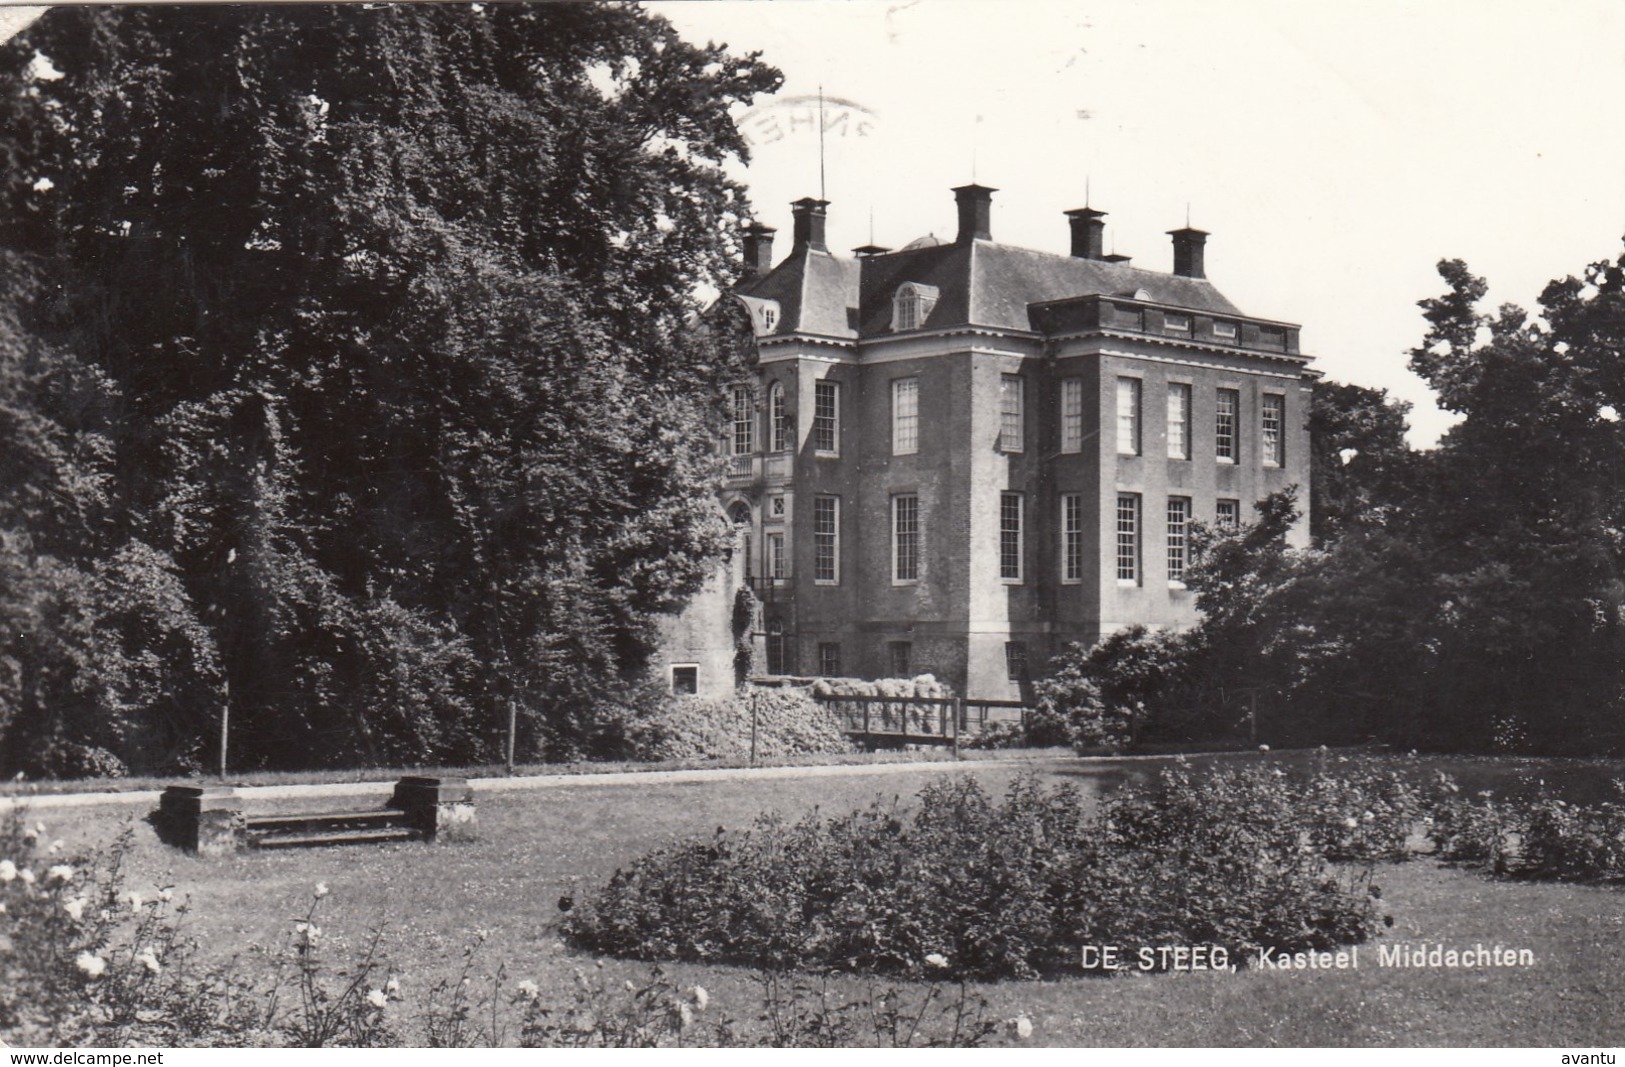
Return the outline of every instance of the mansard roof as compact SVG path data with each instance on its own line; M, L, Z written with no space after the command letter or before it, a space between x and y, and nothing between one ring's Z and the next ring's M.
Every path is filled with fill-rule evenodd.
M910 281L935 287L941 295L921 329L932 330L967 326L1016 331L1038 331L1030 311L1032 305L1090 295L1140 295L1140 299L1202 313L1242 317L1242 313L1206 279L1165 273L1114 262L1050 253L977 239L952 243L914 245L895 251L850 258L799 245L767 275L741 283L741 294L779 301L780 315L774 334L796 333L857 340L891 335L892 300L899 286Z
M776 334L798 333L849 339L857 338L857 315L860 260L837 256L825 251L798 245L786 259L766 275L741 285L738 290L746 295L777 301L781 307Z

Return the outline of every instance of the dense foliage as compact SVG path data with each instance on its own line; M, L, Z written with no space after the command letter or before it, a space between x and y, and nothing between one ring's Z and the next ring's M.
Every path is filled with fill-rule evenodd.
M678 843L651 853L618 873L595 899L576 905L565 918L566 930L586 948L640 958L732 961L775 968L808 967L919 975L940 968L960 977L995 978L1077 970L1081 945L1122 945L1127 953L1178 945L1220 945L1239 966L1266 946L1287 952L1364 940L1382 925L1364 867L1334 869L1326 858L1385 859L1420 815L1419 797L1383 776L1356 768L1323 767L1306 783L1272 764L1205 771L1174 767L1149 786L1121 790L1093 811L1070 786L1047 791L1022 779L996 804L971 777L941 780L922 791L913 814L889 800L834 819L815 812L796 823L765 815L747 834Z
M186 769L211 751L228 708L234 766L478 759L498 753L511 705L519 712L522 757L577 749L583 712L639 672L655 614L681 603L729 541L714 504L711 432L724 383L746 359L748 336L726 312L696 321L698 294L731 282L742 196L720 165L745 151L728 109L778 85L778 74L754 60L684 43L664 21L631 7L566 4L57 9L0 49L0 771L67 773Z

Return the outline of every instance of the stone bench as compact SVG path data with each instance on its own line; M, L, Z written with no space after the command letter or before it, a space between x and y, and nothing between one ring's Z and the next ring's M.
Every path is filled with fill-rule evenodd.
M465 778L407 776L396 782L392 796L384 808L252 816L245 815L241 795L231 786L172 785L165 790L151 819L162 841L200 855L222 855L245 849L279 848L417 840L445 843L474 840L478 834L472 787Z

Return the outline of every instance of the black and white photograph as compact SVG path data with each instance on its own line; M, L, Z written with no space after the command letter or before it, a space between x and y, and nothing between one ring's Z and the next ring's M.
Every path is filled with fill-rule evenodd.
M0 4L0 1044L8 1064L190 1065L239 1048L438 1049L465 1063L510 1048L1500 1049L1552 1064L1615 1064L1625 1027L1625 6L1614 0L1341 4L1256 0L559 0L545 3Z

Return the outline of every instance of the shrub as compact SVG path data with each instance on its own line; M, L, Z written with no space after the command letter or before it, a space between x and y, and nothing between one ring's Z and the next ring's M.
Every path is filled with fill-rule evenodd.
M1318 850L1332 860L1401 860L1411 855L1410 839L1427 817L1430 802L1422 789L1388 761L1332 756L1323 746L1298 800Z
M1625 881L1625 783L1615 780L1614 787L1620 799L1578 805L1545 793L1530 799L1499 799L1487 790L1472 798L1462 797L1456 782L1441 774L1441 799L1435 805L1429 833L1439 857L1487 869L1498 875L1544 879L1611 883Z
M174 1006L174 967L183 950L176 940L176 911L163 891L133 900L121 892L120 870L129 839L126 834L103 857L66 853L60 842L48 844L44 824L27 825L15 811L0 824L0 908L7 919L0 931L0 1038L12 1044L100 1043L99 1036L111 1033L154 1045L180 1045L187 1035L179 1028L142 1026L141 1019L156 1007Z
M1046 676L1035 683L1034 690L1040 710L1039 727L1065 736L1078 749L1113 747L1136 743L1152 735L1190 734L1190 729L1175 730L1171 724L1177 710L1198 702L1193 678L1202 659L1200 641L1190 634L1155 631L1139 624L1117 631L1093 646L1070 644L1048 664ZM1232 725L1219 716L1205 713L1184 726L1206 736L1224 732Z
M1082 750L1103 747L1114 748L1127 744L1131 738L1131 717L1124 709L1108 706L1102 698L1100 687L1086 674L1080 646L1073 645L1050 665L1050 673L1034 684L1035 706L1027 717L1024 726L1025 742L1031 746L1068 745Z
M1106 803L1097 836L1065 882L1068 939L1079 944L1114 944L1132 949L1203 944L1222 945L1235 963L1267 947L1286 953L1365 940L1378 929L1379 918L1369 883L1369 867L1341 871L1328 865L1309 821L1303 817L1302 790L1281 768L1267 764L1224 767L1198 775L1181 763L1163 773L1151 787L1123 789Z
M752 688L718 700L674 698L664 702L656 713L633 724L630 738L633 758L652 761L686 759L744 759L750 754L754 713L757 757L770 758L813 753L846 753L854 750L837 719L802 690L786 688Z
M1177 766L1150 789L1122 791L1092 815L1071 787L1043 791L1030 779L1019 780L997 805L968 777L927 786L911 818L892 800L834 819L815 812L795 823L765 815L748 834L672 844L640 859L564 919L566 934L593 950L649 959L723 960L779 968L794 966L853 968L869 972L918 974L935 959L961 978L1029 977L1068 964L1079 944L1147 945L1212 943L1239 955L1265 945L1288 951L1365 939L1378 925L1367 870L1339 879L1317 846L1311 824L1299 814L1300 793L1277 768L1256 767L1198 775Z

